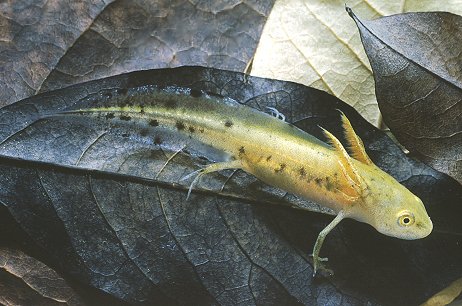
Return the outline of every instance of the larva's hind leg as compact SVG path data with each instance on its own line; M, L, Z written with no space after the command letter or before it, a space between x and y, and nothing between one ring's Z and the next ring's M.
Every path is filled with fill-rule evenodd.
M229 169L242 169L242 162L239 160L231 160L233 161L220 162L208 165L204 168L193 172L182 178L181 180L185 180L195 175L197 175L196 176L190 185L186 199L188 200L193 188L195 184L199 182L200 178L205 174L219 171Z
M286 118L285 115L275 108L271 107L266 107L271 113L273 116L277 118L283 120L281 121L285 121Z

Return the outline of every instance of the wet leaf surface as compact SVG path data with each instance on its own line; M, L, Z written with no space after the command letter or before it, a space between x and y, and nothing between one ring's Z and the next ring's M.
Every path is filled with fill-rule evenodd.
M462 272L459 259L462 254L460 243L462 227L458 217L462 211L460 204L461 188L457 182L406 156L389 138L366 122L350 107L326 93L294 83L254 78L239 73L198 67L181 68L134 72L39 95L4 108L0 111L2 125L0 200L23 229L44 249L55 264L81 282L102 290L122 300L133 303L189 303L234 305L240 302L248 304L334 304L353 305L366 302L386 304L419 303L458 278ZM351 221L344 222L327 239L322 253L330 258L329 265L336 273L334 277L311 279L312 269L308 255L319 232L329 221L330 217L316 213L289 208L277 204L305 207L305 202L257 182L251 177L242 173L232 178L222 194L220 190L224 177L211 175L201 188L207 190L194 193L190 201L185 201L186 189L178 180L178 174L190 169L197 161L194 157L185 155L173 160L166 175L155 180L153 171L171 152L150 146L146 156L146 144L128 140L115 132L102 150L89 153L86 145L97 137L100 126L97 121L69 121L65 126L54 120L39 120L40 114L53 112L90 95L116 89L122 90L147 84L174 85L199 89L229 97L255 108L275 107L286 115L287 120L318 137L322 138L318 124L341 136L338 108L345 112L365 144L368 152L375 163L398 179L424 201L435 226L434 233L424 240L404 241L382 236L366 225ZM124 160L123 167L114 167L117 163L119 157ZM90 165L96 170L86 170Z
M417 157L439 171L449 174L462 183L462 54L459 49L462 42L462 16L441 12L431 13L413 13L391 16L369 21L361 20L352 13L360 31L363 43L374 71L377 98L385 121L398 140Z

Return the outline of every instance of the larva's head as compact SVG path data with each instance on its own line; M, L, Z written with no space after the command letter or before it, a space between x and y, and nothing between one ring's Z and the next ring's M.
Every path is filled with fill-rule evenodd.
M358 220L368 223L374 227L381 233L386 235L409 240L424 238L430 234L433 228L433 224L428 215L422 201L415 195L392 177L374 165L363 166L357 163L358 168L361 169L361 180L363 185L363 193L361 197L354 206L355 214Z
M346 196L345 200L352 203L344 205L347 215L352 218L370 224L380 232L386 235L409 240L423 238L429 235L433 229L433 225L421 200L392 177L376 166L368 156L362 141L356 133L347 117L341 112L342 125L351 153L350 157L338 139L329 132L324 130L326 136L337 153L338 161L347 183L343 185Z

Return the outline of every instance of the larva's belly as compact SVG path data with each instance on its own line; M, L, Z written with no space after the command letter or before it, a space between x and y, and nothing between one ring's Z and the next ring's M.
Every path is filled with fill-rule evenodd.
M289 158L278 154L271 154L271 152L266 152L257 156L249 156L250 151L243 159L244 170L252 174L264 182L288 192L330 208L336 211L342 210L344 198L341 192L343 182L338 165L335 161L335 156L322 159L318 158L303 156L298 156L298 160Z

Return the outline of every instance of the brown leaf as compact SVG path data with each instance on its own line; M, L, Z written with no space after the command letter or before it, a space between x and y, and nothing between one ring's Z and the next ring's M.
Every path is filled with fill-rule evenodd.
M420 306L436 306L447 305L453 301L461 294L462 290L462 278L460 278L451 283L450 285L434 295L424 303Z
M395 136L409 151L434 168L450 175L462 183L462 54L460 50L462 43L462 17L449 13L441 12L400 14L369 21L361 20L349 10L350 14L357 24L361 34L362 40L374 72L377 98L385 121Z

